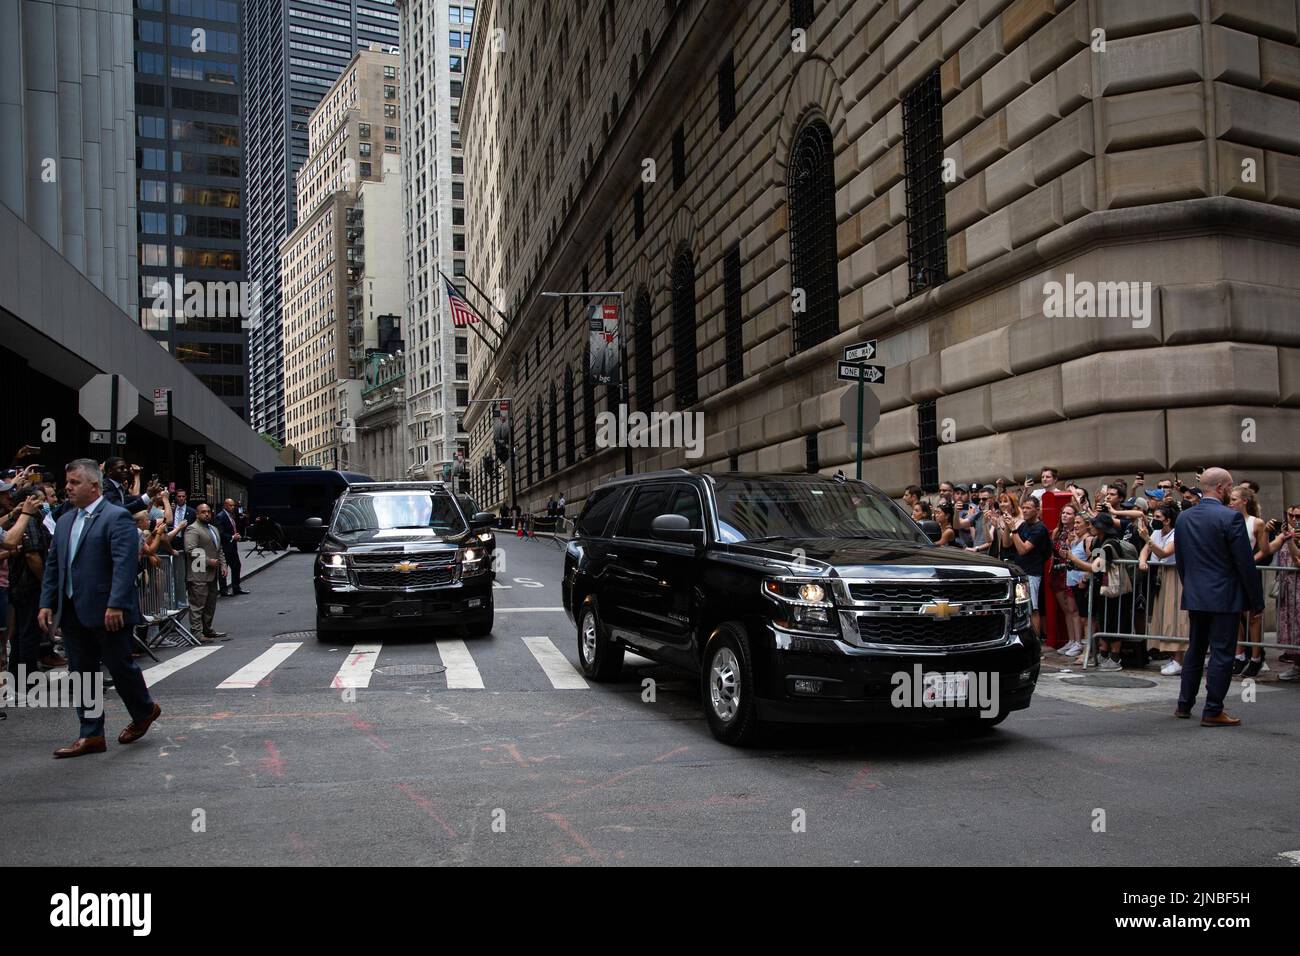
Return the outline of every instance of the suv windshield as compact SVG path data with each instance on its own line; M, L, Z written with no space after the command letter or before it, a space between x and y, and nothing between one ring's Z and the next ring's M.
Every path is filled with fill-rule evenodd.
M338 536L370 531L397 530L428 530L442 535L463 533L467 528L451 496L444 492L413 491L347 495L340 506L332 529Z
M780 479L720 478L715 478L720 540L726 543L782 538L881 538L926 543L927 539L892 501L863 484L851 481L784 481Z

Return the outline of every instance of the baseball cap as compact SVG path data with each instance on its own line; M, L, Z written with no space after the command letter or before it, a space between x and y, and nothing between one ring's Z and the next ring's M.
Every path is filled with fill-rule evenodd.
M12 482L0 481L0 493L7 493L13 490L16 486L16 484Z

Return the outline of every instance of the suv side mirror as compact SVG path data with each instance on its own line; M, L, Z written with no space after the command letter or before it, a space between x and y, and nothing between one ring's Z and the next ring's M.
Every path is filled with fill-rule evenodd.
M474 531L481 531L491 529L495 523L496 519L495 515L489 512L478 512L471 517L470 524L470 528Z
M703 547L705 543L705 537L703 529L691 529L689 520L685 517L677 514L661 514L652 521L651 528L652 537L658 540L691 545L695 547Z
M321 518L317 517L309 517L304 523L304 527L311 529L320 529L324 527L324 524Z
M938 522L931 519L924 519L916 522L922 531L932 543L938 541L942 535Z

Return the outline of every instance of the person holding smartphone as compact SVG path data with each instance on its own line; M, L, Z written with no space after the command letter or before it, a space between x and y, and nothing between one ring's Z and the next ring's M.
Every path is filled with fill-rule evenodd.
M1285 528L1278 537L1282 544L1278 551L1277 583L1275 587L1278 642L1292 649L1284 652L1279 656L1279 661L1291 664L1290 668L1279 674L1278 680L1290 682L1300 681L1300 547L1297 543L1300 539L1300 502L1286 509Z

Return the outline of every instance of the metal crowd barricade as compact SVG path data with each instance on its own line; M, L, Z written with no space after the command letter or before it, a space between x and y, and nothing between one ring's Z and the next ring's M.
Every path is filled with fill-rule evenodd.
M1185 614L1176 605L1173 609L1173 622L1164 621L1163 597L1160 593L1161 565L1151 561L1146 572L1141 570L1137 559L1112 559L1106 563L1106 573L1113 575L1116 570L1129 576L1131 591L1116 597L1101 597L1089 577L1088 606L1085 616L1086 638L1085 669L1091 665L1097 640L1130 642L1161 641L1183 644L1190 642L1187 634L1175 633ZM1261 573L1265 600L1260 641L1250 641L1246 614L1239 644L1243 646L1287 650L1300 654L1300 646L1280 643L1277 632L1278 597L1272 592L1285 588L1287 579L1283 575L1300 573L1299 567L1267 565L1257 567ZM1271 634L1275 640L1266 640Z
M162 646L172 646L183 643L199 646L202 642L191 633L186 624L189 607L186 585L188 568L184 555L156 555L157 565L148 560L137 579L137 594L143 622L137 626L136 639L148 650ZM151 639L149 632L151 628L158 628Z

